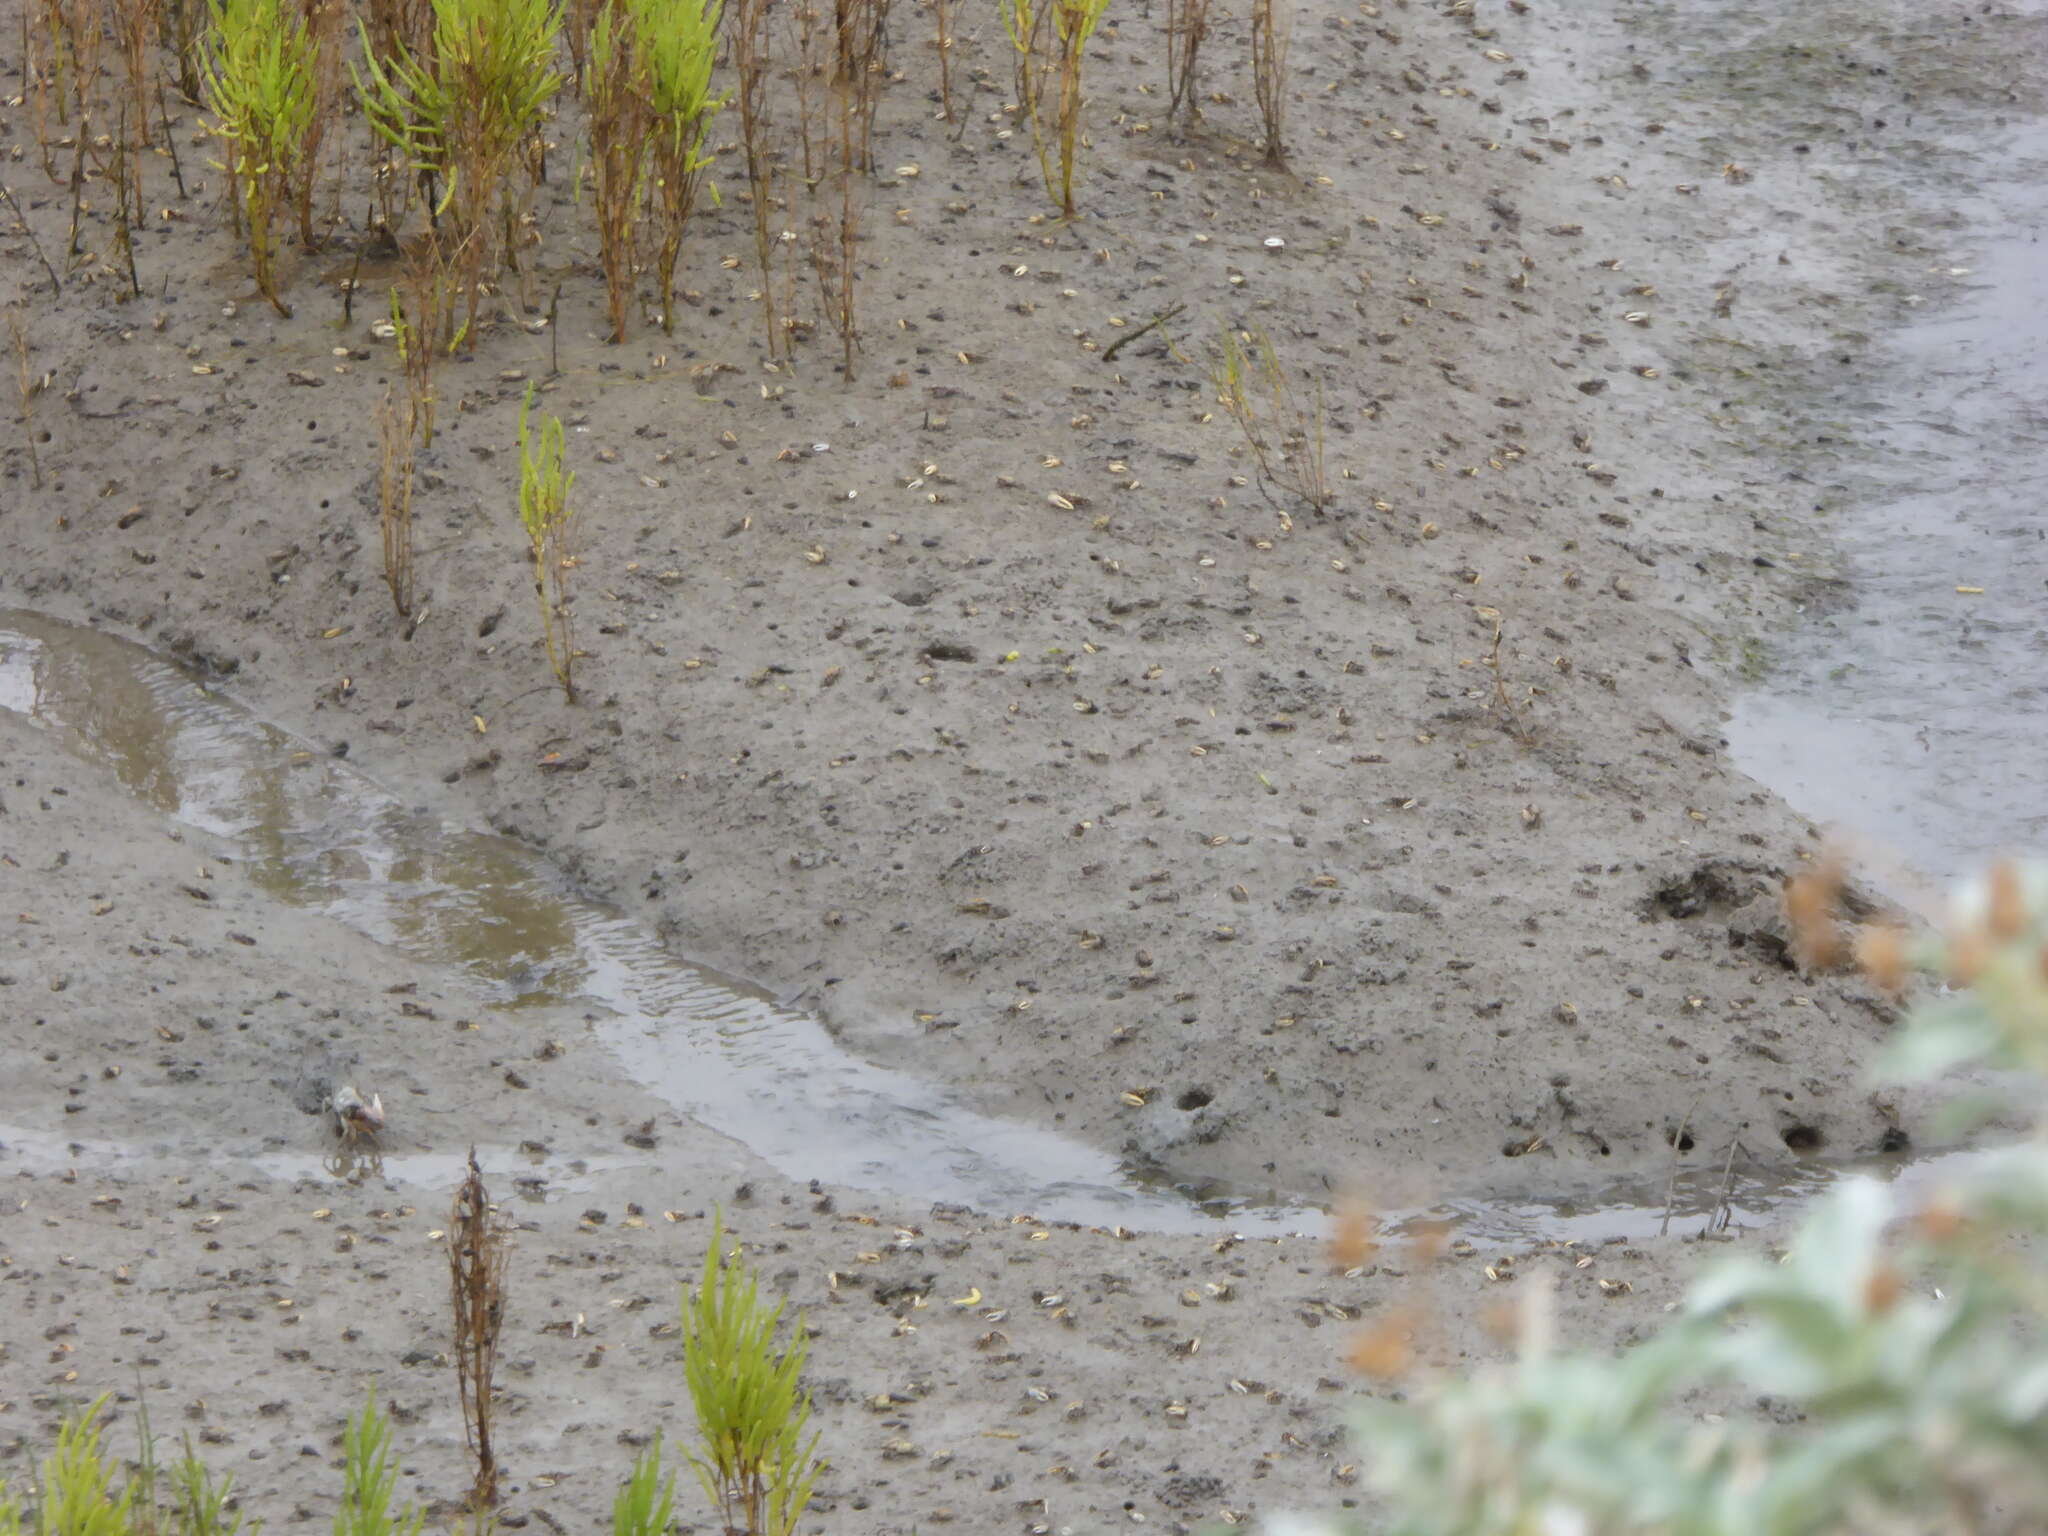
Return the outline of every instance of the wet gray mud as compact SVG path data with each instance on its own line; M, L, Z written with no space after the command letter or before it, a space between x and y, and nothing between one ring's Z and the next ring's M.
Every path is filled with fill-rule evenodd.
M1315 1227L1319 1212L1191 1200L1147 1186L1110 1156L1044 1130L975 1113L927 1083L850 1056L812 1015L783 1006L743 982L675 960L653 935L609 907L581 896L538 853L504 837L464 829L407 807L361 772L261 721L172 661L122 640L22 611L0 611L0 705L57 732L78 756L110 766L128 789L167 816L238 844L256 884L280 900L318 911L417 960L460 967L497 1007L576 1004L600 1011L599 1032L628 1077L701 1123L744 1144L789 1177L999 1210L1029 1210L1070 1220L1188 1231L1227 1212L1234 1226L1261 1232Z
M1140 1171L1050 1132L976 1113L929 1083L854 1058L810 1015L779 1004L745 983L680 961L633 921L580 893L534 849L408 808L358 770L262 721L172 659L97 632L17 609L0 612L0 706L55 732L78 757L111 768L125 788L163 814L241 847L250 879L274 898L321 913L418 961L459 968L495 1007L568 1006L596 1009L600 1035L629 1077L687 1115L747 1146L787 1176L996 1211L1030 1210L1045 1218L1166 1230L1319 1231L1322 1210L1157 1187ZM1720 1168L1538 1197L1452 1199L1427 1209L1384 1212L1384 1228L1395 1237L1446 1227L1479 1240L1593 1241L1764 1225L1838 1176L1841 1166L1759 1161L1745 1154ZM287 1179L376 1177L432 1189L459 1182L463 1159L453 1154L323 1156L268 1149L234 1159L254 1173ZM73 1141L0 1126L0 1143L14 1167L147 1169L154 1155L122 1142ZM506 1146L479 1153L485 1172L520 1182L534 1160ZM1853 1165L1886 1178L1939 1165L1888 1158ZM577 1190L582 1162L547 1181L555 1193Z
M1844 838L1894 893L1912 897L2001 853L2048 849L2048 809L2039 762L2048 738L2046 595L2048 590L2048 250L2048 124L2040 79L2045 7L2029 0L1935 34L1933 18L1862 6L1848 28L1836 7L1769 9L1743 4L1692 4L1664 15L1667 45L1690 58L1697 90L1748 109L1725 114L1728 162L1776 186L1789 265L1816 273L1785 318L1788 344L1728 370L1729 422L1783 483L1799 487L1809 509L1782 533L1828 568L1799 626L1763 637L1748 661L1762 682L1739 695L1725 732L1740 767ZM1709 240L1706 269L1734 270L1752 253ZM1813 242L1825 241L1831 260L1812 261Z
M582 1003L604 1010L604 1038L629 1075L693 1117L746 1144L791 1177L981 1204L1042 1207L1072 1218L1178 1228L1208 1219L1180 1200L1133 1186L1110 1157L1036 1129L976 1116L911 1077L865 1064L843 1052L812 1016L779 1005L741 982L674 961L652 936L612 910L579 896L533 852L505 838L460 829L404 806L360 773L259 721L167 660L118 640L16 611L0 619L0 704L60 731L79 755L109 764L129 789L166 814L243 846L256 883L280 899L318 910L417 959L460 966L498 1007ZM1284 1213L1241 1213L1255 1225L1283 1223Z

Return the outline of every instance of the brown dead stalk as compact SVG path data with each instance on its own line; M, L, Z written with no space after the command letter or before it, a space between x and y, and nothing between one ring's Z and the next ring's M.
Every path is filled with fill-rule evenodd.
M951 6L950 0L935 0L935 40L939 63L941 104L943 120L950 125L958 122L953 101L951 77L951 56L953 44Z
M651 116L631 23L623 8L606 4L588 34L582 61L593 202L599 229L601 264L605 274L611 342L624 342L635 279L637 236L645 187Z
M788 355L790 340L776 294L774 259L779 237L775 227L779 154L773 125L768 114L768 89L772 71L771 0L737 0L730 14L729 41L737 82L734 93L738 110L761 285L761 299L770 360Z
M135 126L132 148L146 151L152 142L148 110L156 76L155 45L162 23L162 0L113 0L113 20L132 107L132 121Z
M462 1407L469 1444L476 1460L476 1474L468 1503L477 1513L496 1506L499 1471L491 1441L495 1360L505 1301L505 1279L509 1255L510 1226L492 1207L472 1148L466 1178L452 1204L445 1240L450 1269L455 1353Z
M26 443L31 467L33 488L40 491L43 483L40 468L34 413L34 400L48 381L36 378L32 368L26 334L18 315L10 311L8 318L16 359L16 376Z
M1493 676L1491 705L1502 729L1517 742L1525 746L1530 744L1534 733L1523 704L1511 695L1506 682L1502 655L1504 631L1504 621L1497 618L1494 623L1491 645L1483 663Z
M1167 122L1183 132L1192 127L1201 114L1196 104L1196 85L1201 49L1209 30L1210 0L1167 0L1167 69L1169 96Z
M412 513L416 471L412 411L399 405L393 392L387 389L376 410L380 447L378 490L384 576L400 619L410 621L413 615L414 578Z
M1286 152L1284 134L1288 54L1291 42L1292 0L1252 0L1250 57L1256 101L1260 112L1267 165L1284 169Z

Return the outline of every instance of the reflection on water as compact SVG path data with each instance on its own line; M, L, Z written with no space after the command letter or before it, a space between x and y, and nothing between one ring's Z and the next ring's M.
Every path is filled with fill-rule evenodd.
M355 769L308 750L146 649L35 614L0 611L0 705L58 732L80 756L106 764L155 807L238 844L258 885L280 899L323 912L422 961L460 967L501 1006L562 1003L603 1010L602 1035L634 1079L697 1120L745 1144L788 1176L1046 1219L1175 1231L1229 1229L1249 1234L1321 1231L1324 1213L1247 1191L1172 1189L1157 1170L1137 1169L1045 1130L979 1114L919 1079L854 1059L810 1016L775 1004L747 985L674 959L653 936L615 910L577 895L533 849L408 810ZM1478 1241L1593 1241L1657 1237L1670 1201L1673 1234L1693 1236L1706 1225L1759 1226L1827 1184L1839 1167L1795 1162L1776 1167L1742 1163L1724 1179L1720 1168L1683 1173L1671 1186L1609 1185L1572 1197L1460 1200L1383 1217L1394 1238L1445 1225ZM464 1172L460 1156L405 1153L338 1161L308 1153L207 1154L277 1178L381 1178L432 1188L454 1187ZM77 1143L0 1126L0 1166L171 1165L181 1154L114 1143ZM1941 1158L1860 1164L1885 1178L1926 1179L1948 1164ZM504 1149L486 1156L486 1171L530 1176L533 1167Z
M603 1010L602 1035L633 1079L699 1121L745 1144L786 1175L1005 1212L1156 1229L1209 1229L1217 1217L1172 1191L1135 1180L1110 1156L1035 1127L981 1115L926 1082L851 1057L812 1016L777 1005L748 985L675 960L651 934L615 910L577 894L534 850L408 809L358 771L302 745L199 683L185 670L138 646L26 612L0 612L0 705L56 731L78 755L106 765L155 808L238 844L253 881L277 898L322 912L419 960L463 968L497 1006L570 1005ZM1315 1228L1323 1218L1313 1209L1230 1209L1234 1229L1277 1232Z
M2013 113L1934 126L1935 106L1922 103L1917 154L1890 157L1862 172L1873 193L1907 204L1896 221L1920 254L1898 312L1907 320L1882 338L1872 366L1834 375L1798 406L1817 423L1846 422L1815 439L1846 446L1826 453L1802 441L1789 466L1815 485L1832 514L1822 531L1840 550L1854 606L1809 622L1787 638L1766 686L1738 700L1727 733L1738 764L1810 816L1828 819L1862 846L1891 851L1928 877L1954 878L2010 851L2048 851L2048 801L2039 762L2048 743L2048 525L2041 512L2048 489L2048 206L2039 195L2048 166L2048 121ZM1887 881L1910 899L1910 879Z

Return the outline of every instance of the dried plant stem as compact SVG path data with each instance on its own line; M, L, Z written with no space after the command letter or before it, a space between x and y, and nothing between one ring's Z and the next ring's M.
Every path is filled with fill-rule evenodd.
M74 267L80 252L81 225L84 189L87 183L86 159L87 147L92 140L90 118L81 116L78 125L74 158L69 180L69 186L72 196L67 247L67 263Z
M297 172L295 197L301 244L308 252L322 244L314 231L313 208L319 177L320 156L329 125L339 119L344 51L342 37L345 6L342 0L303 0L310 55L308 62L311 112L301 127L301 140L295 154Z
M133 112L132 117L136 132L134 148L145 149L152 144L148 108L151 88L154 82L154 63L151 46L160 29L162 0L113 0L115 24Z
M939 64L942 117L950 125L957 121L952 95L951 76L951 60L953 45L951 18L951 0L934 0L936 41Z
M189 197L182 173L182 167L162 82L157 87L159 113L165 146L170 160L174 180L181 202Z
M852 97L858 142L857 167L864 170L872 168L872 127L879 103L880 85L889 78L885 50L890 0L835 0L836 35L838 48L838 70L834 82Z
M174 81L179 94L196 105L202 92L201 48L208 17L205 0L163 0L159 7L159 41L171 55ZM166 119L165 130L168 143L169 127Z
M24 8L20 16L20 52L24 77L24 91L45 175L52 183L58 180L52 149L54 136L51 131L50 114L53 86L49 70L38 45L44 35L42 27L32 29L28 9Z
M0 182L0 200L4 200L29 240L51 283L53 294L61 293L62 285L57 271L45 253L33 229L19 205L11 188Z
M1526 745L1532 736L1530 725L1521 708L1509 694L1505 679L1502 655L1504 632L1504 621L1496 619L1490 648L1484 663L1493 675L1492 704L1505 731L1516 740Z
M365 0L368 49L380 60L389 61L402 54L416 58L426 55L432 48L434 17L432 0Z
M130 286L130 298L139 298L140 290L135 258L130 208L131 181L137 182L135 190L139 197L139 179L133 176L133 162L127 136L128 103L123 102L112 146L112 179L116 198L115 217L116 248L122 256Z
M10 311L8 318L16 359L16 380L34 489L41 490L43 482L41 476L34 418L34 400L43 387L33 373L26 334L18 315Z
M586 91L594 31L604 6L604 0L566 0L563 9L562 31L571 61L572 88L579 97Z
M407 382L409 423L417 433L421 451L432 448L436 399L435 375L440 359L462 339L454 327L455 298L453 273L457 259L443 252L432 238L423 240L407 260L399 287L391 292L391 317Z
M1218 401L1239 425L1258 463L1261 485L1270 498L1274 486L1301 498L1313 510L1319 511L1333 499L1325 470L1324 403L1320 380L1309 380L1306 399L1280 361L1269 334L1261 330L1238 331L1226 327L1206 366Z
M650 115L631 24L617 6L608 2L598 15L587 40L585 88L586 122L590 145L593 201L598 223L601 263L605 274L612 343L624 342L635 274L636 237L644 192Z
M1161 328L1185 310L1185 304L1177 303L1159 313L1155 314L1151 320L1120 337L1104 350L1101 358L1104 363L1112 362L1118 352L1131 343L1155 329Z
M1167 117L1169 125L1178 124L1181 131L1191 128L1201 115L1196 104L1198 71L1201 50L1208 33L1211 0L1167 0L1167 69L1169 96Z
M41 29L49 46L47 61L58 122L67 126L73 105L81 115L90 111L96 97L105 36L108 30L98 0L41 0L42 22Z
M412 517L416 470L414 443L416 410L409 406L401 410L392 391L386 390L377 410L380 449L379 488L379 516L385 580L400 619L410 621L414 610L413 522Z
M492 1442L494 1370L505 1301L505 1279L509 1257L509 1229L490 1204L473 1148L466 1178L454 1200L445 1237L450 1270L456 1364L465 1425L477 1468L468 1504L477 1513L497 1505L499 1471Z
M861 224L856 190L861 174L861 126L863 111L854 81L843 78L834 89L833 101L836 111L831 148L835 160L830 175L819 178L814 188L827 193L811 220L811 259L827 314L842 339L842 377L850 383L855 377L858 345L857 300L857 266Z
M1285 97L1288 55L1291 42L1292 0L1252 0L1250 55L1255 96L1260 113L1267 165L1280 168L1285 166Z
M1012 45L1015 87L1019 108L1027 122L1047 194L1056 196L1044 107L1050 77L1054 67L1050 42L1052 31L1052 0L1001 0L1002 15Z
M766 97L770 69L769 0L738 0L730 35L733 65L737 76L736 98L741 121L741 141L747 171L769 358L788 354L790 341L776 300L773 261L776 238L772 223L776 179L775 153Z
M1667 1183L1667 1202L1659 1230L1659 1236L1668 1235L1670 1223L1675 1212L1676 1186L1680 1170L1680 1157L1682 1145L1686 1140L1692 1115L1698 1106L1700 1096L1696 1095L1670 1139L1672 1155Z

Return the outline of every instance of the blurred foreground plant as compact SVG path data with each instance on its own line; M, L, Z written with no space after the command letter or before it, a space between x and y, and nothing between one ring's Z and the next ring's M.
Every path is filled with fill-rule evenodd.
M1684 1536L1802 1536L1806 1533L1994 1533L2048 1529L2048 1263L2048 1146L2038 1129L2030 1141L1974 1157L1930 1201L1913 1204L1874 1179L1847 1179L1813 1207L1781 1263L1748 1257L1713 1268L1696 1283L1669 1328L1616 1358L1554 1354L1546 1347L1545 1287L1527 1284L1522 1359L1508 1367L1367 1404L1357 1423L1389 1512L1377 1529L1405 1536L1598 1536L1634 1531ZM2036 1103L2048 1068L2048 866L2003 867L1957 896L1946 935L1913 938L1884 927L1845 937L1834 928L1832 875L1796 880L1786 902L1808 952L1853 949L1875 981L1896 990L1916 972L1952 983L1916 1004L1880 1066L1890 1078L1920 1078L1961 1067L2017 1069ZM1705 1386L1732 1398L1768 1398L1796 1410L1796 1424L1707 1420L1672 1409L1684 1394Z

